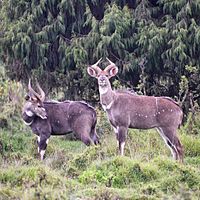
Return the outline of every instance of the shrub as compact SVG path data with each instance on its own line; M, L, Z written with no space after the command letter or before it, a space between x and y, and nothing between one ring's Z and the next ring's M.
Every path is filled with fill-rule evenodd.
M142 165L142 164L130 159L126 157L117 157L106 161L105 161L99 165L94 165L90 168L81 174L79 177L80 182L85 183L90 183L94 182L105 185L108 187L121 188L123 188L131 184L137 184L143 182L147 182L157 178L159 176L155 167L151 167L148 165Z

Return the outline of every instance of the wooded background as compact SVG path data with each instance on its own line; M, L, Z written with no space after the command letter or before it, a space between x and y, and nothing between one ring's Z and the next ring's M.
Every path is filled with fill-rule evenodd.
M0 57L10 78L27 84L28 77L33 77L37 78L47 94L54 91L62 91L65 99L83 99L87 101L99 102L97 83L87 75L87 66L94 63L102 56L105 61L107 57L114 62L119 68L119 73L117 77L112 79L114 87L121 87L130 88L141 94L160 96L169 96L174 98L182 104L185 112L188 112L190 106L193 109L200 104L199 96L200 90L200 0L79 0L1 0L0 5ZM102 68L106 67L107 61L101 63Z

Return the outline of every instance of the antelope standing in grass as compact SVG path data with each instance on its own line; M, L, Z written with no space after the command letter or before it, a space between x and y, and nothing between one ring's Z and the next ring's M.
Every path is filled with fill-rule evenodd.
M178 160L183 161L183 149L179 139L177 135L177 130L181 123L182 122L183 114L182 110L176 102L172 99L168 97L160 97L137 95L132 94L129 92L123 92L113 91L110 83L109 79L117 74L118 70L117 66L107 58L110 64L102 71L98 66L101 59L93 65L87 68L88 73L89 75L98 79L98 83L100 96L100 101L103 108L107 113L110 122L113 127L117 139L119 144L119 150L121 155L125 154L124 153L124 149L128 128L143 129L147 129L156 128L159 132L165 142L170 149L174 159Z
M40 153L41 160L43 160L49 137L52 135L63 135L72 132L76 133L76 137L83 141L86 145L95 144L99 143L98 137L95 130L97 120L96 113L93 107L90 106L84 102L80 101L66 101L62 102L50 101L45 101L45 93L41 88L37 82L37 84L40 94L33 90L31 86L30 79L28 87L29 92L26 98L26 102L23 108L22 115L24 121L26 125L30 126L32 130L38 137L38 153Z

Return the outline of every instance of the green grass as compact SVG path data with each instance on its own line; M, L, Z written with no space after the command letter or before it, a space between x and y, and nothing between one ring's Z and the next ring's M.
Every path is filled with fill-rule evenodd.
M170 151L155 130L142 131L140 130L129 130L129 134L127 140L125 150L125 157L118 156L118 151L117 142L115 136L106 120L105 115L101 113L101 119L98 125L98 129L101 134L101 145L88 147L79 141L69 140L64 137L55 136L50 139L46 153L46 157L44 161L39 161L37 151L36 138L29 128L21 124L21 122L16 122L9 128L0 130L0 199L77 199L91 200L110 199L108 200L124 199L128 200L133 199L200 199L200 133L194 135L186 133L186 129L182 128L179 132L180 139L183 144L185 152L185 160L184 164L174 161L171 157Z

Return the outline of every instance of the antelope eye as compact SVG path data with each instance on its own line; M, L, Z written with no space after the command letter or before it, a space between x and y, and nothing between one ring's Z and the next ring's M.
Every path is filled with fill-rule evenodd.
M38 105L38 108L42 108L42 106L40 105Z
M31 97L27 94L27 96L26 94L24 98L26 98L24 99L28 101L30 98Z

